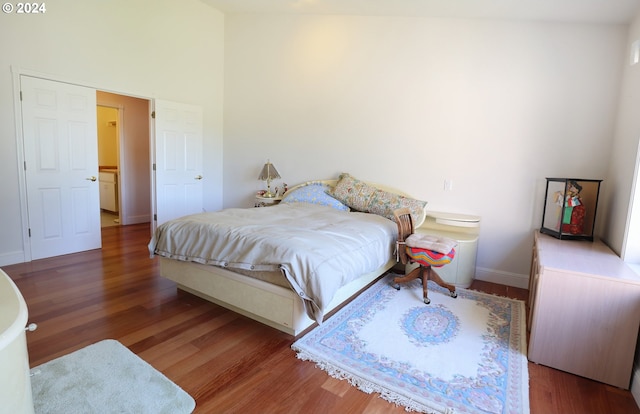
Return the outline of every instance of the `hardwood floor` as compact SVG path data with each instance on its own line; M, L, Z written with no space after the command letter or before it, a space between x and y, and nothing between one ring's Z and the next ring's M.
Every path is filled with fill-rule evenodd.
M31 366L35 366L103 339L117 339L180 386L197 401L195 413L405 413L404 409L393 405L375 395L365 394L347 383L332 378L309 362L298 360L291 348L293 337L176 289L174 283L159 277L156 260L150 258L146 247L150 234L149 226L144 224L103 228L103 249L3 267L21 290L29 309L29 322L38 323L38 330L27 334ZM530 363L530 407L533 414L640 413L630 392L538 365ZM478 281L471 288L526 301L527 290Z

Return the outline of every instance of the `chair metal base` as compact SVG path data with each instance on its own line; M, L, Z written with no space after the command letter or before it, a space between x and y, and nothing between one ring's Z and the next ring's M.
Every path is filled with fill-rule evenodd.
M399 283L405 283L418 278L422 279L423 293L423 300L425 304L430 304L430 300L428 297L428 280L432 280L439 285L449 290L451 298L456 298L457 296L454 285L446 283L431 267L423 266L421 265L406 275L393 278L394 287L398 290L400 289Z

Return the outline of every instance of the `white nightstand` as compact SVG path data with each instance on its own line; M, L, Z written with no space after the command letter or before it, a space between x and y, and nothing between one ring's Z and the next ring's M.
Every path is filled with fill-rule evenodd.
M475 278L476 262L479 232L480 230L480 216L428 211L424 223L414 232L441 236L457 240L456 253L455 257L450 264L434 269L445 282L464 288L468 288Z
M273 197L265 197L257 195L256 194L254 203L254 207L266 207L273 206L279 204L282 199L282 197L281 196Z

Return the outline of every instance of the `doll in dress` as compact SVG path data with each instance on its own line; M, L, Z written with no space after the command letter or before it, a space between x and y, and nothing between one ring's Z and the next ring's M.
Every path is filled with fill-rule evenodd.
M582 202L580 195L582 188L575 180L568 180L566 187L564 205L565 205L564 214L562 220L562 232L572 234L582 234L584 226L585 208Z

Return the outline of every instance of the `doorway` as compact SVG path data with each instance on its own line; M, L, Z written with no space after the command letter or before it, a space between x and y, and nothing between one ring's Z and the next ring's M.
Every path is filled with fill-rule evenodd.
M119 129L121 125L120 118L120 109L116 107L97 105L97 129L100 202L101 228L120 225L120 216L119 171L119 159L120 133Z
M125 225L151 222L151 185L150 100L96 90L97 113L104 113L104 120L98 121L99 157L99 172L101 183L101 215L107 219L102 221L102 226ZM100 140L100 135L104 135L105 141Z
M167 212L202 212L202 152L203 132L201 107L116 94L58 79L49 79L22 71L14 74L16 110L16 122L21 124L18 134L23 152L18 154L20 164L26 167L19 172L21 191L23 226L24 261L101 248L100 210L97 123L97 106L118 108L119 117L115 125L118 129L118 212L121 225L156 222L154 213L161 211L164 218L170 217ZM187 175L176 182L171 174L158 176L155 171L157 165L167 172L184 169ZM74 112L86 107L86 122L67 116L69 111ZM166 126L178 121L174 128L161 128L159 133L154 126L157 122ZM41 183L37 178L57 180L58 187L48 182ZM159 164L151 163L158 158L157 149L162 148ZM63 102L72 106L58 108L57 102ZM157 187L161 187L163 196L159 201ZM168 191L178 187L182 189L178 194ZM157 146L160 134L162 145ZM58 169L66 174L57 174Z

